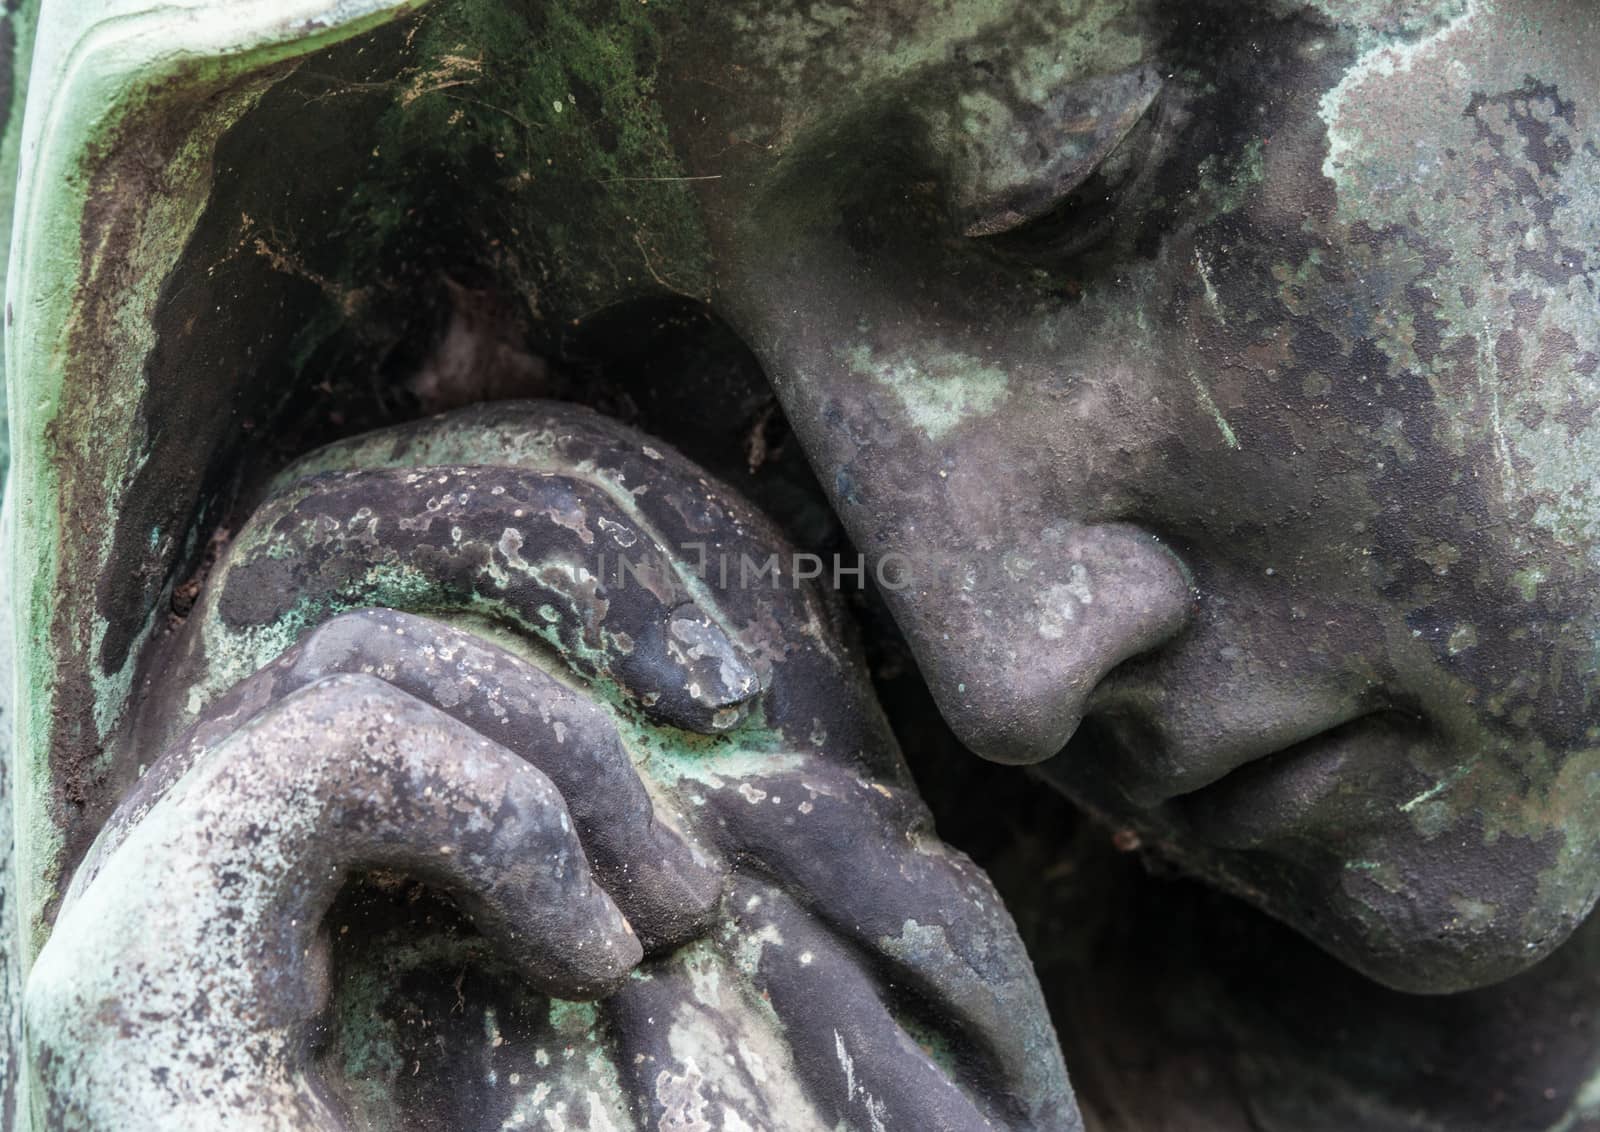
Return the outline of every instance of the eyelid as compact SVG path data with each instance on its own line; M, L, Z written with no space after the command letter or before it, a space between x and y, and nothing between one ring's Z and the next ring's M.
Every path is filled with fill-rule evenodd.
M994 236L1017 229L1048 212L1092 176L1146 114L1164 85L1159 73L1147 63L1135 67L1075 83L1052 96L1038 109L1031 128L1043 151L1042 161L1025 164L1014 179L985 186L981 195L966 208L963 235L976 238Z

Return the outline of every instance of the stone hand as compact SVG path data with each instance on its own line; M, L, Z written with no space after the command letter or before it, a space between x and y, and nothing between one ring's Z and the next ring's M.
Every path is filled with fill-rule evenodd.
M583 999L615 989L641 955L640 944L612 899L597 885L560 792L534 762L560 762L558 712L515 753L433 704L377 676L354 673L306 676L301 660L326 644L315 639L280 671L265 672L268 702L214 745L196 739L181 750L188 765L133 824L113 827L80 872L27 983L26 1014L35 1071L44 1086L45 1126L55 1129L341 1129L346 1127L305 1062L329 986L324 913L353 872L385 868L428 879L453 894L478 927L545 993Z
M582 680L637 707L651 720L695 732L714 733L736 726L761 685L756 662L697 601L704 593L688 560L718 533L724 516L694 493L702 482L647 444L622 443L593 417L568 412L511 418L473 409L400 430L383 431L324 449L291 469L237 537L201 599L184 679L207 700L246 675L305 627L344 609L373 606L492 619L519 635L542 643Z
M105 1111L75 1116L81 1127L137 1127L122 1094L148 1104L148 1127L170 1126L172 1113L228 1112L228 1127L359 1127L403 1120L427 1051L356 1105L307 1053L330 994L323 913L349 871L384 867L443 885L516 969L517 988L485 1017L561 1013L560 999L603 998L587 1035L564 1035L569 1061L554 1065L498 1038L457 1063L504 1063L490 1078L525 1084L483 1096L483 1077L428 1064L476 1117L459 1127L556 1126L587 1107L588 1127L649 1128L1076 1129L1077 1117L1027 958L986 877L938 841L831 607L787 576L740 585L738 562L764 562L782 543L763 521L677 456L609 422L563 406L503 404L349 441L304 462L283 479L219 563L137 734L168 751L125 802L81 870L31 991L36 1047L82 1105L104 1096ZM654 566L623 586L594 558L600 545ZM524 872L557 854L567 888L530 889ZM525 815L546 841L502 843L503 814ZM693 544L734 566L697 575L685 563ZM510 804L483 793L505 778L535 792ZM54 1054L53 1033L101 1062L78 1065ZM67 973L79 964L110 973L85 989ZM404 751L445 761L419 773ZM373 780L335 788L371 763ZM284 895L254 896L275 875ZM114 954L128 936L151 943Z

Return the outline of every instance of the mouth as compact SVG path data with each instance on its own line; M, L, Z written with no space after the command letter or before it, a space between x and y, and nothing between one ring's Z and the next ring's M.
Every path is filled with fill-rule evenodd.
M1175 799L1171 807L1197 839L1217 849L1260 849L1317 829L1348 836L1382 818L1396 814L1393 798L1407 796L1397 779L1415 774L1406 752L1419 741L1415 722L1389 710L1352 719L1235 769L1208 786Z
M1304 838L1310 833L1342 839L1380 820L1394 820L1394 797L1409 797L1417 776L1410 753L1424 738L1415 719L1388 708L1341 719L1329 725L1315 723L1290 731L1286 742L1282 730L1225 745L1234 752L1247 752L1219 768L1208 759L1167 752L1159 758L1160 771L1150 768L1149 729L1122 720L1094 729L1097 736L1109 741L1115 764L1137 767L1124 781L1137 781L1121 791L1137 811L1158 815L1193 842L1215 850L1260 850Z

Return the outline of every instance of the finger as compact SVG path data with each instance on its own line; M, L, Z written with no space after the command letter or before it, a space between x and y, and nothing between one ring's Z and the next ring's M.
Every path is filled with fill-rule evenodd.
M854 769L816 761L802 770L779 771L731 783L706 795L726 854L753 862L838 935L871 956L885 979L913 988L953 1041L964 1047L963 1061L990 1074L984 1094L1009 1098L1017 1111L1038 1114L1070 1110L1072 1103L1051 1024L1029 960L1008 913L983 871L933 836L930 817L915 792L893 781L866 777Z
M842 748L883 743L887 732L869 687L855 676L865 669L844 642L849 636L836 607L796 575L820 564L799 558L777 528L741 497L661 441L577 405L542 401L510 401L485 404L340 441L298 462L278 480L280 489L308 476L339 469L494 463L582 480L608 496L636 532L668 550L694 576L705 615L746 651L768 689L762 710L769 725L806 732L814 718L829 719ZM840 574L840 586L864 586L864 575ZM770 679L773 668L783 667L784 680Z
M27 987L27 1023L49 1097L110 1106L96 1127L171 1128L176 1113L203 1127L230 1127L237 1112L292 1112L305 1103L303 1054L327 993L319 928L329 904L352 872L393 869L440 884L541 993L579 999L613 991L640 957L639 945L615 905L593 882L558 791L535 767L439 712L373 677L334 675L278 701L197 762L128 836L91 884L72 890Z
M491 616L549 644L582 676L615 689L658 721L709 734L736 726L762 683L748 655L695 605L696 596L669 552L637 528L603 491L584 481L495 465L333 473L300 483L262 506L233 542L210 580L200 611L207 638L204 694L217 694L292 642L299 629L346 608L367 606Z
M778 1120L807 1128L849 1127L890 1132L972 1132L1006 1127L1055 1132L1078 1128L1071 1105L1051 1116L1027 1115L993 1102L980 1069L921 1017L914 998L892 992L860 951L844 945L776 886L745 880L730 887L728 906L733 910L716 953L681 954L653 967L649 979L634 980L604 1005L635 1093L646 1101L649 1126L676 1127L697 1108L719 1104L753 1127Z
M369 674L446 714L537 767L561 792L599 883L623 910L647 951L674 946L702 932L720 895L721 865L697 854L678 833L657 821L654 806L606 712L525 660L472 634L428 619L390 610L365 610L340 615L311 631L293 648L232 689L168 746L170 751L137 784L104 831L79 874L90 880L100 862L202 753L273 702L328 676L343 673Z
M990 1119L942 1068L898 1025L880 997L880 991L861 969L859 960L815 924L781 892L768 888L754 907L742 909L735 922L741 936L765 940L751 969L752 982L783 1020L799 1073L826 1116L862 1127L911 1132L976 1132L1009 1122Z
M639 942L609 896L592 883L588 862L561 793L534 765L434 707L369 674L322 675L275 700L198 758L133 829L88 884L75 883L71 899L105 891L119 863L154 855L178 863L163 866L163 878L185 867L225 889L230 885L211 874L230 855L251 863L252 917L264 924L293 923L298 945L351 872L373 868L395 869L437 881L469 909L485 932L529 963L530 977L547 993L578 997L614 984L639 958ZM240 907L240 900L218 896L221 905Z
M647 964L640 978L633 979L600 1006L614 1047L621 1088L642 1108L640 1128L675 1130L699 1128L805 1130L847 1127L824 1117L797 1071L783 1021L774 1014L772 1004L761 999L729 952L738 950L703 943Z

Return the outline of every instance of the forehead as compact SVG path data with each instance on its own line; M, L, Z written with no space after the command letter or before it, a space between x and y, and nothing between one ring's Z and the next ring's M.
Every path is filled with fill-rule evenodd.
M797 92L848 77L856 85L834 91L841 95L955 60L982 69L1006 68L1024 85L1046 84L1128 67L1173 47L1231 29L1269 41L1274 24L1305 20L1357 37L1363 47L1412 42L1473 14L1480 7L1471 0L826 0L802 4L789 0L749 0L711 8L693 21L697 38L708 25L717 25L736 47L736 69Z
M1389 52L1416 68L1427 43L1469 27L1520 29L1515 50L1525 70L1537 71L1545 57L1563 51L1553 25L1595 21L1593 6L1580 0L1514 0L1493 4L1472 0L816 0L749 0L707 7L679 24L678 63L668 62L706 94L736 92L735 104L710 108L713 115L739 109L752 118L782 119L784 136L829 113L894 92L915 102L942 97L960 102L972 129L985 126L985 98L1015 105L1037 104L1069 84L1145 64L1180 70L1187 64L1231 68L1230 82L1248 81L1252 52L1264 63L1285 51L1326 50L1355 62Z
M1043 151L1088 135L1083 119L1134 113L1148 84L1182 91L1204 114L1248 103L1257 119L1248 128L1256 142L1327 152L1317 158L1346 216L1427 227L1466 220L1437 206L1454 197L1442 180L1480 175L1472 160L1503 126L1540 148L1530 131L1547 134L1546 158L1535 173L1546 185L1559 178L1564 215L1590 230L1570 233L1580 247L1595 248L1596 193L1587 180L1600 98L1592 63L1600 43L1600 8L1586 0L1034 0L752 0L717 7L681 26L687 38L669 52L665 90L700 122L711 122L716 164L770 165L804 137L827 136L834 124L867 115L926 132L953 180L1027 180L1044 164ZM890 150L901 138L881 135L876 144ZM847 142L858 152L871 131Z
M980 0L949 0L941 4L918 0L859 0L800 6L763 0L727 9L728 24L750 52L750 61L767 77L795 87L815 84L825 78L851 76L865 84L896 78L925 67L945 63L956 54L976 66L993 65L1002 56L1014 67L1037 72L1067 74L1136 63L1150 48L1143 34L1153 6L1135 0L1048 0L1026 4Z

